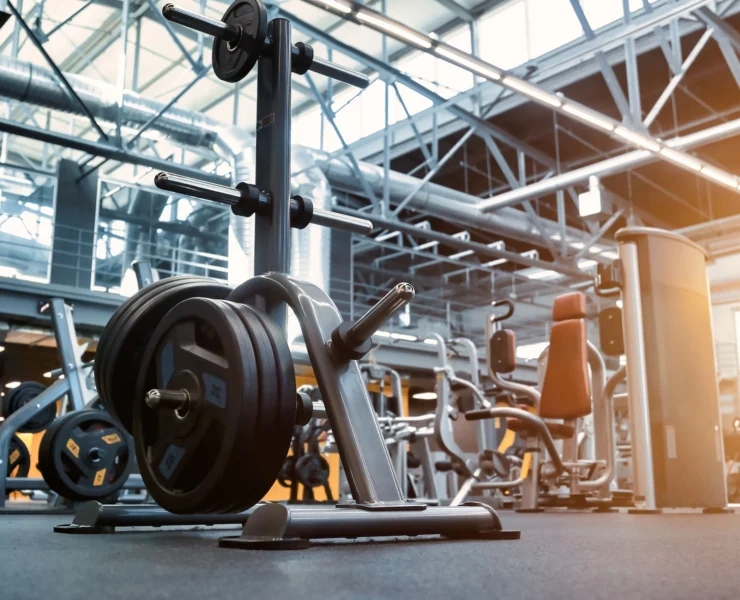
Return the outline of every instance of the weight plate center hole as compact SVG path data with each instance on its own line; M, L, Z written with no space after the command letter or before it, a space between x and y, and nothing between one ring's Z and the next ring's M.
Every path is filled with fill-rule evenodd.
M232 53L236 52L239 48L243 34L243 30L241 26L237 26L238 32L239 33L238 38L236 42L227 41L226 46L228 51Z

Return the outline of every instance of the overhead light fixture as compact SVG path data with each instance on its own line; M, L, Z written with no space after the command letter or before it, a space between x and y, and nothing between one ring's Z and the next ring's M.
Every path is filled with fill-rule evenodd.
M694 170L700 171L702 167L702 162L686 153L677 151L665 147L661 149L660 154L671 161Z
M575 105L566 103L562 108L564 112L565 112L579 120L585 121L610 132L615 129L614 123L613 123L594 112Z
M418 338L414 336L406 334L398 333L390 333L390 337L397 340L413 342L418 340Z
M5 384L5 387L9 389L13 389L16 388L21 385L21 382L19 381L12 381Z
M704 165L701 169L701 173L717 182L733 189L737 189L739 185L738 180L735 176L726 172L708 165Z
M388 332L380 330L377 330L373 335L373 336L382 337L391 337L391 334Z
M647 150L654 152L661 152L661 145L647 136L642 135L622 126L619 126L615 129L614 134L631 143Z
M489 79L496 81L501 80L501 74L497 71L483 65L455 51L439 45L434 48L435 53L460 67L464 68Z
M558 272L552 270L542 269L536 269L531 271L523 274L528 278L541 280L545 279L549 279L560 276Z
M438 344L437 340L436 340L432 338L428 338L424 340L425 345L426 344L432 345L436 345Z
M419 392L412 395L412 399L429 401L436 400L437 396L436 392L431 391L427 392Z
M52 376L52 372L48 371L50 372L45 372L43 375L44 378L51 378Z
M388 20L384 19L379 15L372 14L362 10L356 14L357 19L363 23L368 24L389 33L400 37L409 42L425 49L430 49L433 45L429 38Z
M336 0L322 0L321 3L330 9L333 9L344 14L348 14L352 12L352 7L345 4Z
M564 103L556 96L548 93L524 81L512 76L507 76L503 78L502 83L506 86L513 89L530 98L547 104L556 108L560 108Z
M0 353L5 351L5 347L1 345L0 346Z

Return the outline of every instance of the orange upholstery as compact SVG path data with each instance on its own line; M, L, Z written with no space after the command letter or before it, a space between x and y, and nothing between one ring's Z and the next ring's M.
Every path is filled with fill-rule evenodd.
M584 294L580 292L575 292L562 295L556 298L553 305L553 321L558 322L575 319L583 319L586 315L586 303Z
M585 298L581 292L561 296L555 300L553 311L554 324L551 329L548 359L542 390L539 412L539 416L546 419L573 420L590 414L592 409L587 357L586 323L583 319L585 315Z
M575 428L567 425L557 423L545 422L546 425L553 439L568 439L572 438L575 432ZM507 428L515 432L519 432L528 436L534 437L538 435L536 428L527 422L522 421L514 418L515 419L508 419Z

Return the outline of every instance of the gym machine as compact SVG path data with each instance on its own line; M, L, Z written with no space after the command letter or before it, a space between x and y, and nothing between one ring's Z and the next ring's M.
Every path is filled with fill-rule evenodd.
M513 372L516 366L516 340L513 330L503 328L502 321L514 314L514 305L508 300L494 302L493 307L507 306L505 315L490 314L486 317L487 363L490 378L498 388L529 399L537 416L522 409L496 408L465 414L468 419L507 417L514 420L507 425L522 433L530 444L534 443L528 474L521 486L521 501L519 510L523 512L540 512L542 505L581 508L593 507L601 511L608 510L612 501L610 485L614 475L615 456L613 396L617 386L624 378L623 368L606 381L604 360L596 347L585 339L585 299L580 293L563 295L556 299L553 311L554 324L549 347L544 350L539 359L540 366L546 365L548 360L566 358L567 363L559 362L553 374L547 413L541 414L543 394L535 388L503 379L500 374ZM578 435L582 419L593 412L596 443L596 457L592 461L579 458ZM557 489L566 484L570 492L566 497L541 493L547 488ZM543 464L541 459L542 443L546 448L550 461ZM580 399L577 406L568 402L577 392ZM548 370L544 368L543 388L548 385ZM564 420L561 425L541 418ZM555 439L562 440L562 453L555 443ZM521 413L528 415L527 421L521 422Z
M448 362L448 344L439 334L430 334L436 342L439 366L435 367L437 403L434 425L435 438L439 447L450 457L449 468L454 474L462 476L465 480L450 502L450 506L458 506L465 502L472 491L511 490L519 487L526 479L526 472L522 477L522 461L512 456L506 456L494 448L499 447L489 420L498 417L494 416L478 419L471 419L466 416L480 414L501 416L509 409L504 407L493 407L489 399L484 396L480 388L478 356L477 349L470 339L462 338L450 340L449 344L465 349L470 362L470 381L459 377ZM463 413L468 420L477 420L478 455L470 459L455 441L452 415ZM462 395L472 398L472 405L461 407L460 399ZM531 415L522 409L512 409L519 413Z
M629 227L617 231L615 238L619 244L619 260L599 268L595 287L600 294L620 296L623 304L623 325L634 487L635 513L657 513L664 508L702 508L707 512L724 512L727 508L727 494L709 293L706 269L707 254L699 245L676 233L653 228Z
M58 297L40 304L39 310L42 315L50 315L52 321L57 347L62 365L57 374L62 376L42 392L40 384L35 388L21 386L8 393L7 399L18 399L19 403L13 402L13 410L0 425L0 509L5 509L6 495L9 491L32 490L49 491L49 485L42 479L24 476L8 477L5 460L15 454L10 448L14 440L19 439L14 435L20 431L38 432L53 427L57 412L56 403L61 400L61 415L73 411L78 411L95 403L97 399L95 392L88 387L86 380L91 364L81 362L86 347L78 345L71 307ZM139 489L144 487L140 477L134 476L126 480L125 487ZM121 472L116 479L116 484L120 483L120 478L129 474ZM65 489L73 486L71 482L61 487ZM26 398L24 393L25 388L29 391Z
M314 538L440 535L456 538L519 539L519 531L504 531L499 516L491 507L476 503L455 507L433 507L404 500L357 363L371 348L371 336L414 297L413 287L401 282L356 322L344 322L331 299L318 286L289 277L290 227L321 225L367 235L373 227L369 221L314 208L309 199L290 195L291 137L291 75L313 71L364 89L370 82L364 75L314 57L311 47L302 43L291 44L291 22L279 18L268 22L266 7L258 0L235 0L219 22L166 4L162 12L167 19L213 36L213 68L222 81L239 82L257 65L256 184L239 183L235 189L162 173L154 179L158 188L230 205L236 215L255 218L255 276L233 290L215 281L182 277L166 278L141 291L118 309L98 344L104 361L96 360L96 382L105 405L133 434L138 462L149 493L162 508L178 513L233 514L253 507L275 481L289 449L298 409L293 363L285 335L286 307L290 307L297 318L338 447L354 502L334 507L290 507L279 504L261 504L250 514L240 537L220 539L220 546L243 548L303 548Z

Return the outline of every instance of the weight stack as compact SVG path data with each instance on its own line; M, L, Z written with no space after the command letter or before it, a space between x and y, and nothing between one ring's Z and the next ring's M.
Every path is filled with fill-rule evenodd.
M629 404L635 476L635 498L649 508L724 508L728 502L723 466L723 448L710 299L706 268L707 256L702 248L686 238L669 231L639 227L627 227L617 232L623 276L624 328L627 363Z

